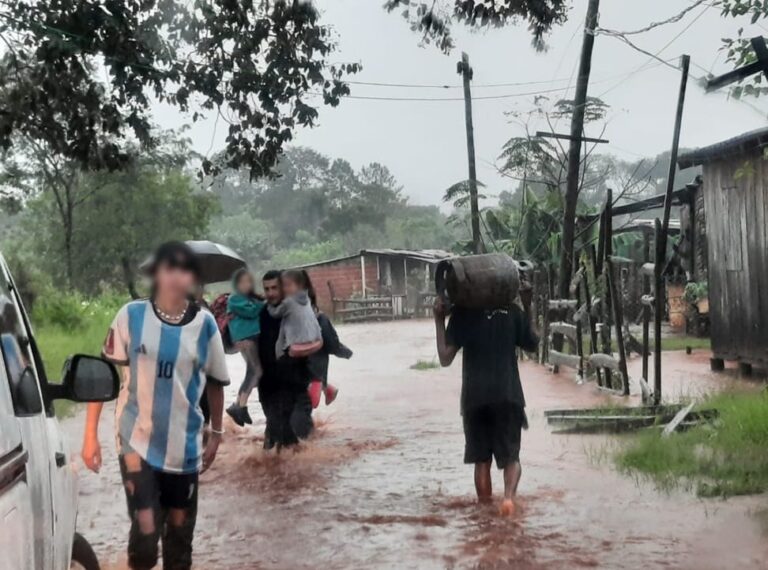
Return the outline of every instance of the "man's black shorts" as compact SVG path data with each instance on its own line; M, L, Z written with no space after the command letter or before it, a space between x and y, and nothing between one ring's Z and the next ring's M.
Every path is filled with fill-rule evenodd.
M489 462L494 457L498 468L502 469L511 463L519 461L522 428L526 423L524 408L510 403L503 404L483 406L464 412L465 453L464 462L469 464Z

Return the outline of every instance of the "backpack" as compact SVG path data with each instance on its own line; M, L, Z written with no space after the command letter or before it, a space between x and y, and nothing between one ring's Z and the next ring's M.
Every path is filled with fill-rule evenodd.
M234 354L238 352L232 341L228 326L233 317L233 314L227 312L227 307L229 294L221 294L210 304L210 310L214 317L222 337L224 347L226 354Z

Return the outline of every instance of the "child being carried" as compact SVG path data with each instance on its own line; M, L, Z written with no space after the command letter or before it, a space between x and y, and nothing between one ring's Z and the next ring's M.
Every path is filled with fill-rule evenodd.
M272 317L281 318L280 330L276 346L276 354L278 359L286 355L295 358L307 357L319 351L323 347L322 332L310 300L310 292L311 282L305 270L286 270L281 277L281 282L284 295L283 301L277 306L266 305Z

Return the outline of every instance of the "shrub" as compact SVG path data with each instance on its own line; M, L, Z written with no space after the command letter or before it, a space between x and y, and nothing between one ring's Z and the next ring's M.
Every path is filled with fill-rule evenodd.
M85 326L86 314L84 304L86 303L79 294L47 291L38 298L33 308L32 319L37 326L54 326L69 330L74 329L81 329Z

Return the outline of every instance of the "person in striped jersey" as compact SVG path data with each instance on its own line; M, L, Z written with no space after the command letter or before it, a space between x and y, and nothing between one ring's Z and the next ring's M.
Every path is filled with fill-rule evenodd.
M121 469L131 521L128 548L129 567L136 569L151 569L157 564L159 542L162 537L163 567L167 570L188 570L192 564L192 541L197 510L198 476L212 465L222 436L223 386L229 383L222 340L213 315L190 300L189 294L199 280L199 268L194 254L185 243L171 242L158 247L151 267L152 295L147 299L130 302L119 311L108 332L102 355L122 368L122 381L116 407L116 435ZM102 404L89 404L82 456L86 467L98 473L101 465L101 452L98 437L98 426ZM204 449L202 442L203 415L199 403L204 392L208 395L211 414L211 435Z

